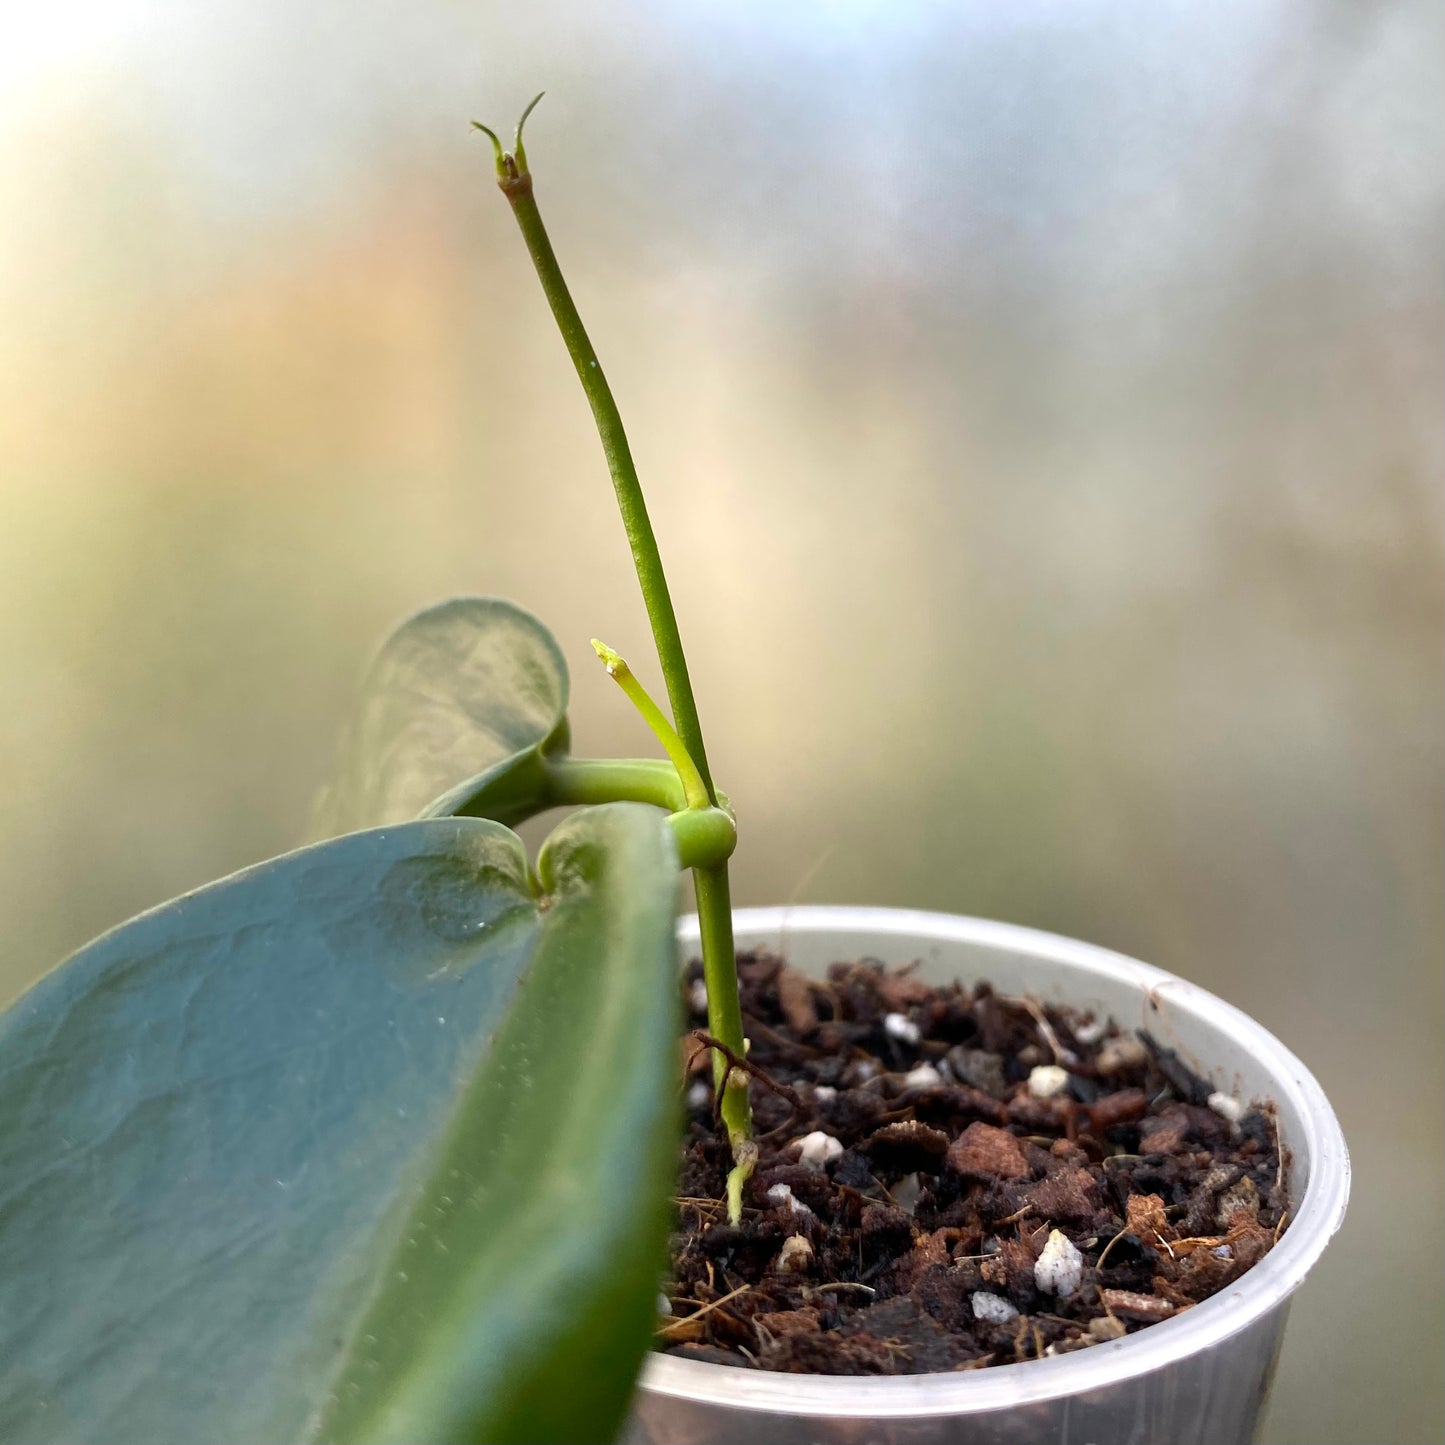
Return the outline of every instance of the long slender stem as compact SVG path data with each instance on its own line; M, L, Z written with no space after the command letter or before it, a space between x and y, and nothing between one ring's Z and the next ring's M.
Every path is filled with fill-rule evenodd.
M738 995L728 869L725 862L713 867L694 869L694 885L698 908L705 984L707 989L709 1028L713 1035L731 1048L731 1039L744 1039L740 1001ZM722 1089L721 1115L740 1168L746 1163L739 1153L742 1144L751 1140L751 1117L746 1078L730 1074L725 1059L715 1054L713 1060L715 1089ZM752 1168L749 1160L735 1187L739 1188Z
M522 170L514 177L503 178L501 187L508 198L596 422L651 625L677 731L699 770L712 802L716 801L699 718L669 587L628 442L614 397L567 287L537 207L530 174Z
M490 129L473 122L491 138L495 151L499 186L509 202L596 422L654 637L676 731L701 780L709 804L718 804L670 591L619 410L563 276L538 209L522 143L522 125L537 102L533 100L518 125L512 153L507 153ZM693 868L712 1035L740 1056L746 1052L737 984L728 874L726 861ZM756 1162L746 1081L733 1078L723 1060L715 1060L715 1084L722 1089L721 1112L736 1162L728 1182L729 1214L735 1224L740 1217L742 1186Z

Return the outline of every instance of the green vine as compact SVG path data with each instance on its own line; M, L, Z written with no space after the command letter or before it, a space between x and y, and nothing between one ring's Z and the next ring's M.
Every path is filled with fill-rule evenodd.
M486 125L472 123L492 140L498 185L510 204L543 289L594 416L652 630L673 718L670 723L639 685L628 693L671 756L686 806L672 811L683 864L692 868L699 921L710 1034L740 1057L747 1053L737 983L727 860L737 837L730 809L722 808L709 768L700 722L668 583L620 413L564 278L538 208L523 141L523 126L541 98L540 93L526 108L517 124L510 152ZM742 1188L756 1161L746 1081L715 1051L714 1084L721 1096L720 1112L735 1159L728 1183L729 1214L735 1223L740 1217ZM613 675L627 687L609 659L620 657L598 648ZM593 772L588 786L605 786L601 775ZM663 730L678 743L674 752ZM682 821L695 811L699 821Z

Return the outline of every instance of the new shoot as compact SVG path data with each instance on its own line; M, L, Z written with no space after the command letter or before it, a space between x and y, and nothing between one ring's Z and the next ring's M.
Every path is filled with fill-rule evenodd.
M499 187L509 203L595 419L649 619L672 714L670 721L613 651L594 643L602 659L664 746L682 782L688 813L719 808L719 795L711 777L694 695L668 584L620 413L564 278L538 209L523 140L524 124L542 97L538 95L522 113L509 151L492 130L478 122L472 123L492 140ZM725 858L692 866L708 1003L709 1033L740 1058L747 1053L738 994L727 862ZM746 1078L718 1051L713 1051L713 1078L734 1162L728 1181L728 1212L734 1224L741 1218L742 1189L756 1162Z

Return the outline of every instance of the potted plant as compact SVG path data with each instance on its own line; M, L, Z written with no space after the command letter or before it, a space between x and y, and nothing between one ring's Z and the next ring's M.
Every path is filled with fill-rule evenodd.
M839 959L870 958L894 965L917 965L916 976L933 983L987 978L998 991L1086 1008L1126 1026L1166 1035L1183 1054L1214 1065L1210 1072L1239 1098L1272 1100L1286 1147L1296 1214L1276 1246L1225 1292L1135 1334L1055 1357L985 1369L874 1378L778 1375L657 1355L648 1360L626 1438L629 1442L702 1440L767 1445L786 1442L966 1442L970 1445L1032 1445L1043 1441L1190 1442L1205 1445L1252 1440L1262 1415L1291 1297L1341 1222L1348 1192L1348 1161L1338 1124L1317 1082L1281 1043L1240 1011L1182 979L1104 949L1026 928L978 919L891 909L790 907L742 910L736 916L738 945L785 949L792 968L818 976ZM697 928L688 920L683 938L695 944Z
M312 845L208 886L111 930L44 978L0 1020L0 1137L6 1189L0 1224L0 1437L37 1440L597 1440L621 1428L635 1440L1246 1440L1263 1399L1288 1297L1340 1221L1348 1169L1334 1117L1305 1069L1256 1025L1191 985L1084 945L976 920L872 910L747 911L733 917L726 873L738 826L711 773L663 568L617 409L542 227L522 138L508 151L491 131L498 174L596 418L654 635L670 708L659 707L615 651L593 647L654 734L666 760L574 758L567 720L567 669L555 640L531 614L497 598L456 598L409 619L384 646L367 678ZM737 946L785 948L800 977L860 956L919 966L916 984L985 979L1020 998L1056 1051L1012 1089L1022 1099L1079 1087L1093 1065L1059 1046L1051 1017L1108 1038L1108 1018L1165 1036L1185 1089L1216 1089L1221 1117L1269 1100L1296 1212L1273 1251L1215 1296L1137 1334L1119 1326L1088 1340L1059 1316L1029 1363L875 1379L785 1376L645 1353L654 1336L677 1164L679 1003L676 895L679 870L692 871L698 908L680 936L700 953L706 1023L691 1035L712 1076L701 1091L719 1142L715 1218L738 1231L757 1203L769 1134L753 1127L753 1087L802 1098L749 1057L735 963ZM1062 1306L1071 1291L1042 1272L1084 1259L1061 1231L1041 1247L1022 1233L1015 1254ZM512 826L558 806L577 807L530 861ZM1038 1146L994 1099L996 1144L1019 1152L1021 1189ZM1160 1216L1159 1247L1230 1249L1226 1238L1184 1238ZM910 1116L909 1147L934 1147L933 1131ZM807 1211L771 1185L762 1209Z

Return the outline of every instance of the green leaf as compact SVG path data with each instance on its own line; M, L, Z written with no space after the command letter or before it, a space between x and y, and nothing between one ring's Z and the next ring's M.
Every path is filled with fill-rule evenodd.
M519 751L433 800L418 816L432 818L467 816L486 818L514 827L553 805L545 761L547 754L555 755L563 748L538 745Z
M514 1442L607 1439L620 1420L654 1322L676 1170L677 963L673 938L676 865L668 827L657 812L636 804L614 804L576 814L550 835L539 870L554 899L521 994L461 1106L374 1306L354 1343L320 1438L339 1441L490 1440Z
M342 741L336 780L318 805L314 835L328 836L428 815L443 816L464 812L512 824L540 809L546 789L541 755L567 749L568 674L563 656L550 632L538 619L514 604L498 598L459 598L428 608L403 623L381 648L363 683L354 720Z
M0 1017L0 1438L31 1442L302 1441L325 1435L416 1440L602 1439L618 1420L650 1332L675 1137L675 853L666 822L642 805L612 805L575 814L548 853L549 898L533 899L520 842L498 824L472 819L431 820L347 836L250 869L125 924L79 952Z

